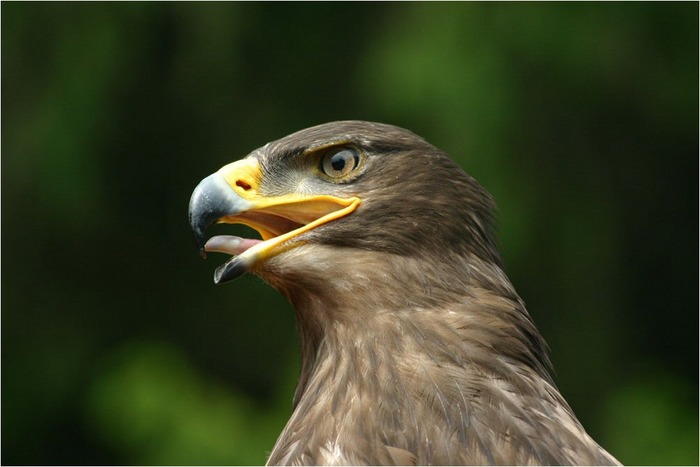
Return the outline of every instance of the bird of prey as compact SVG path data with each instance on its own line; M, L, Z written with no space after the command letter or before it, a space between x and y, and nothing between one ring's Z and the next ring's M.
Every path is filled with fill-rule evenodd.
M493 227L494 202L487 191L440 150L408 130L385 124L354 121L321 124L269 143L205 178L194 190L189 204L189 221L201 251L222 252L233 256L215 272L215 282L223 283L249 272L257 275L288 298L295 310L301 346L301 371L293 402L293 413L270 454L269 465L353 465L558 464L614 465L619 462L602 448L585 431L551 379L546 345L503 269ZM257 230L263 239L218 235L205 241L205 229L215 223L241 223Z

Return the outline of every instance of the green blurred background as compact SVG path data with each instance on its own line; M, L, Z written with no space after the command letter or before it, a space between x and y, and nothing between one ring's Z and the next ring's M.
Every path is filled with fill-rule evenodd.
M225 258L199 259L186 222L189 195L201 178L267 142L311 125L339 119L377 120L409 128L451 154L493 193L499 206L500 238L509 275L551 347L558 385L591 435L626 464L698 464L698 3L587 3L583 4L461 3L2 3L2 464L261 464L289 415L299 360L293 314L285 300L254 276L214 287L212 272Z

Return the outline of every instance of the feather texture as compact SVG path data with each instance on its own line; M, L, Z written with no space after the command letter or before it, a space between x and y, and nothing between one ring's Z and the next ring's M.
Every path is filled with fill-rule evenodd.
M265 174L262 195L282 195L293 191L359 197L363 203L352 215L305 232L290 249L257 265L253 271L289 298L295 308L302 351L302 367L291 417L270 455L269 464L326 465L392 464L399 465L500 464L617 464L616 460L588 436L550 378L546 345L504 272L493 229L494 204L489 194L445 154L405 129L363 122L336 122L304 130L255 151L251 156L259 161ZM332 145L351 145L364 153L366 163L353 179L334 184L311 176L317 150Z

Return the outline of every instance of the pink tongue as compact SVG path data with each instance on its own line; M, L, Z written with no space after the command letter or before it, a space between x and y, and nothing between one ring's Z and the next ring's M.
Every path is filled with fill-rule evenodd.
M262 240L256 239L250 239L233 236L221 235L223 236L214 236L207 241L205 245L205 250L208 252L214 252L225 253L233 255L239 255L255 245L262 242Z

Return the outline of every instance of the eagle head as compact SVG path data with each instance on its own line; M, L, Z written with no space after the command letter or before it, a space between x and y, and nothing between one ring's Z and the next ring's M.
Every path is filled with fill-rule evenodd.
M232 258L216 271L215 283L226 282L250 271L274 282L285 282L284 277L297 278L302 265L305 273L311 273L314 265L318 265L320 274L326 273L321 260L338 262L337 250L349 259L355 251L365 251L415 257L427 262L449 261L456 256L475 256L487 262L501 264L492 229L493 201L489 194L444 153L410 131L392 125L357 121L331 122L306 129L265 145L241 160L227 165L201 182L191 196L189 214L190 224L201 252L213 251L231 254ZM248 225L260 233L262 240L218 235L204 242L205 230L213 223L238 223ZM325 251L333 251L332 259L326 256ZM334 251L320 246L335 247Z
M295 309L302 350L301 373L294 400L294 412L270 456L270 464L446 464L609 464L617 462L588 436L550 378L546 345L502 268L493 230L494 202L487 192L444 153L410 131L386 124L344 120L309 128L267 144L204 179L193 192L189 208L190 223L201 252L222 252L232 256L215 272L215 282L222 283L252 271L288 297ZM261 240L221 235L205 240L205 230L214 223L241 223L258 230Z

